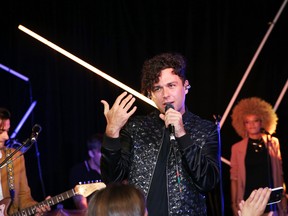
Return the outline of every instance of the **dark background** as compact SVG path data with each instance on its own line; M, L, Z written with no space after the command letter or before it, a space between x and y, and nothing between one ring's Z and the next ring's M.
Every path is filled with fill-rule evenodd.
M38 123L43 129L39 136L38 146L45 190L44 194L40 184L35 145L25 154L28 177L33 196L37 201L42 201L45 195L57 195L68 189L68 173L71 166L83 160L87 156L86 141L87 137L96 132L105 132L105 121L101 99L105 99L112 105L115 99L123 90L46 46L18 29L18 25L21 24L70 52L99 69L136 90L140 91L140 71L144 60L162 52L173 51L182 53L188 60L188 78L192 87L187 97L186 103L190 110L201 117L214 121L213 115L223 114L252 58L282 3L280 0L208 1L203 0L153 1L112 1L108 0L96 1L31 1L10 0L1 3L0 63L30 78L29 84L0 69L0 105L9 109L12 114L11 134L30 105L31 101L37 101L36 107L17 135L17 140L22 141L29 137L33 124ZM286 6L268 39L237 98L236 102L245 97L257 96L274 105L287 79L288 69L288 6ZM285 178L287 184L288 136L288 97L286 93L277 111L279 119L277 133L281 146ZM222 157L229 160L231 145L240 139L232 128L229 114L221 130L222 142ZM230 214L230 194L229 166L222 162L225 206L225 216ZM138 114L144 114L154 108L137 99ZM64 207L70 208L69 202L64 202Z

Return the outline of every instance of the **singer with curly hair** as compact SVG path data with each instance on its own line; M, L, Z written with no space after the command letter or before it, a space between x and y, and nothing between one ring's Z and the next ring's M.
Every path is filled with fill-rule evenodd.
M178 215L207 216L206 194L217 186L220 178L220 159L217 127L213 122L203 119L189 111L185 103L190 86L185 74L186 68L186 62L183 56L177 53L162 53L145 61L142 70L141 90L143 94L153 100L158 109L146 115L141 116L137 115L133 116L137 108L134 104L135 98L125 92L118 96L111 108L105 100L100 101L104 104L104 113L107 123L102 147L101 168L101 175L105 183L120 182L127 178L128 183L135 185L142 190L147 200L147 208L149 215L158 216Z
M247 199L253 190L262 187L262 188L267 187L271 188L275 187L284 186L284 182L282 166L282 161L279 140L273 136L276 130L278 118L271 105L260 98L256 97L242 99L234 108L231 115L233 127L242 140L233 145L231 151L231 166L230 170L231 190L231 198L233 214L238 216L239 204L240 202ZM263 215L267 214L272 211L281 215L285 215L287 205L284 195L281 203L267 206Z

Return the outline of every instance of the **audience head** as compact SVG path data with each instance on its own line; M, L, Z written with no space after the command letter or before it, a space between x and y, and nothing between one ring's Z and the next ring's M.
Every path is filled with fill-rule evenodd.
M129 185L117 183L112 183L105 188L98 191L94 193L89 202L88 207L88 216L147 216L148 214L146 209L146 205L145 198L142 192L133 185Z

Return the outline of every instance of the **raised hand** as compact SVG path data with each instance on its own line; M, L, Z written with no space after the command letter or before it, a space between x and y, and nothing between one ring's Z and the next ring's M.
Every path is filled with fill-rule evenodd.
M123 127L130 117L130 116L134 114L137 108L135 105L132 109L130 109L135 101L135 99L131 94L127 95L128 94L127 92L123 92L122 94L118 96L110 110L110 108L109 104L104 100L101 100L101 102L104 106L104 114L107 122L106 131L105 130L106 135L110 137L115 138L119 137L119 134L122 127Z
M258 190L254 190L250 195L248 199L245 201L242 200L239 204L240 211L239 209L238 214L240 216L258 216L262 215L266 207L271 191L270 189L266 187L267 188L259 188Z

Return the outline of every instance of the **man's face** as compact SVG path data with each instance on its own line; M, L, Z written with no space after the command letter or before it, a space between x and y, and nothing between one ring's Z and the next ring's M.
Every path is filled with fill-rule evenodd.
M93 150L89 150L89 155L91 159L92 159L94 164L100 165L101 151L100 149L91 149Z
M10 127L10 121L9 119L5 120L1 120L0 118L0 149L1 149L5 146L5 142L9 139L9 135L8 134Z
M171 103L174 107L174 109L178 111L182 114L185 112L185 97L188 92L188 90L184 88L189 84L187 80L186 80L184 84L183 83L180 77L172 72L174 68L168 68L161 71L159 79L159 82L154 84L151 91L151 98L155 103L160 111L165 114L165 107L167 103Z

